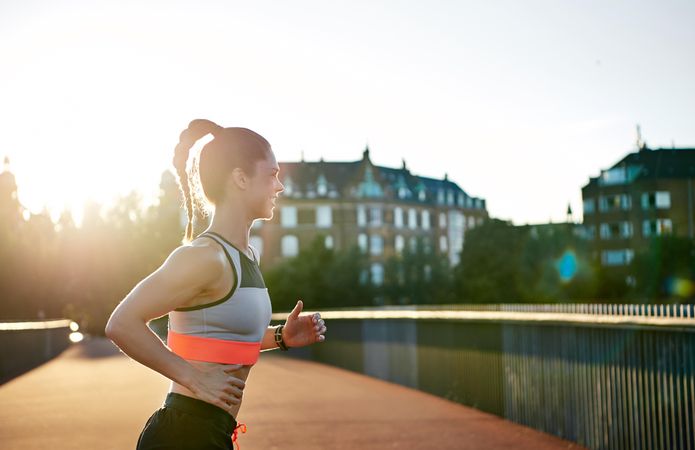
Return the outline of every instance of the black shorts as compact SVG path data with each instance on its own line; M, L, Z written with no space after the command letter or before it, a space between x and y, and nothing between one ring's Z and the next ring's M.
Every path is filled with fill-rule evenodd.
M236 420L226 411L216 406L198 399L175 393L169 392L163 406L153 413L148 420L138 439L137 450L182 450L233 449L233 437L237 428L245 433L245 424L237 425Z

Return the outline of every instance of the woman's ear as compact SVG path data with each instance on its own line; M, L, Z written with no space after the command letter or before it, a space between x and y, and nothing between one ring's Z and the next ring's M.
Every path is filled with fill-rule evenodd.
M245 172L240 168L234 168L231 174L228 178L229 187L233 187L236 190L241 190L243 191L247 189L249 181L249 179Z

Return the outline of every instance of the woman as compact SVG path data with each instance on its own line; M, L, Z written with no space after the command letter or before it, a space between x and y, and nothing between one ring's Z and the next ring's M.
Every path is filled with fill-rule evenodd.
M325 341L326 326L319 313L300 316L303 305L299 300L283 326L269 327L271 312L270 299L258 266L258 253L249 244L249 232L254 219L272 219L276 197L284 188L278 177L279 167L269 143L255 132L242 128L223 128L207 120L193 120L182 134L175 150L174 163L185 201L188 219L183 245L174 250L160 268L140 282L115 309L106 326L106 334L126 355L173 380L164 403L148 420L138 440L137 449L231 449L236 441L238 428L245 432L245 425L236 422L246 380L261 351L279 348L299 347ZM214 205L212 222L205 232L192 240L193 204ZM148 327L146 322L169 313L168 348ZM190 177L186 167L190 149L197 140L209 134L213 136L193 162Z

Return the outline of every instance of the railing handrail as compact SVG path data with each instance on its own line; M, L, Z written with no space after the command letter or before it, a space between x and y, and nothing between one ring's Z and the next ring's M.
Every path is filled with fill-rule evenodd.
M68 327L71 326L72 321L68 319L53 319L55 320L32 321L14 321L0 322L0 331L17 331L26 330L49 329Z
M322 310L321 317L327 319L396 319L429 320L491 321L544 324L560 324L584 326L637 327L661 327L676 328L695 333L695 318L692 313L692 305L627 305L605 304L555 304L551 305L525 304L521 305L511 304L498 304L496 305L418 305ZM285 320L287 313L273 313L272 320ZM665 306L682 308L660 308Z

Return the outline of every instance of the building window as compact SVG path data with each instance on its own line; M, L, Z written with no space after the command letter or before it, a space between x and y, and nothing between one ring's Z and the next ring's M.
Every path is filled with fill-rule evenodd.
M590 214L595 212L595 204L594 199L590 198L583 200L583 213L586 214Z
M423 252L427 254L431 253L432 249L431 240L429 236L426 236L422 238L423 250Z
M430 214L428 210L423 210L421 214L422 226L423 230L429 230L430 228Z
M624 238L628 238L632 237L633 233L633 228L631 222L623 221L624 222L604 223L600 224L600 235L602 239Z
M384 278L384 269L382 264L378 263L373 263L371 266L371 276L373 284L379 286L383 284Z
M670 208L671 204L670 199L670 193L667 191L661 191L659 192L651 192L642 194L641 199L642 208L646 210L651 209L666 209Z
M626 265L630 263L634 257L634 251L631 249L622 249L618 250L603 250L601 256L603 266L613 266Z
M394 226L397 228L402 228L403 226L403 212L402 208L398 207L397 206L394 210Z
M459 211L455 211L451 210L448 214L447 220L448 224L447 237L447 242L449 250L449 260L451 265L454 266L460 262L460 256L464 242L464 236L466 221L466 216ZM469 219L473 219L471 216Z
M334 245L334 241L332 236L331 235L327 235L329 236L326 236L324 241L324 245L326 249L333 249Z
M642 171L642 167L639 165L626 166L615 167L611 169L603 171L598 181L599 185L606 186L631 183Z
M285 178L283 182L284 188L284 196L292 196L292 195L294 191L294 184L292 180L289 176L285 177Z
M394 247L395 251L400 254L403 250L405 245L405 241L403 236L401 235L397 235L395 236Z
M618 195L600 196L599 199L599 207L600 211L631 210L631 197L626 194L616 194Z
M583 230L584 238L588 240L594 240L596 235L596 229L595 225L588 225L583 227Z
M417 251L417 239L415 236L411 236L409 240L410 250L411 253L416 253Z
M445 200L445 195L444 190L440 188L437 192L437 203L442 204L444 204Z
M254 236L251 236L248 243L258 251L259 256L263 256L263 239L259 236Z
M669 235L673 233L672 223L671 219L658 219L654 220L645 220L643 223L643 227L642 231L644 237L647 237L661 235Z
M332 225L332 211L330 205L320 205L322 206L317 206L316 211L316 223L317 227L322 228L330 228Z
M417 214L416 210L411 208L408 212L408 225L410 229L416 229L417 227Z
M361 232L358 236L358 245L360 249L361 252L366 253L368 248L368 238L366 234L362 233Z
M282 256L287 257L293 257L298 255L299 251L299 242L297 236L291 235L284 235L281 240L281 250Z
M424 280L428 282L431 281L432 275L432 269L430 265L425 265L423 268L423 270Z
M626 172L623 167L619 167L604 171L601 176L602 185L624 184L627 180L626 176Z
M366 210L365 206L361 205L360 204L357 208L357 225L360 226L366 226L367 221L366 216Z
M418 193L418 199L421 201L425 201L426 199L426 194L424 190L420 190Z
M381 226L382 224L382 209L379 207L371 207L369 210L369 220L370 226Z
M328 186L326 178L322 175L320 175L317 181L317 192L319 196L326 196L326 195L328 191Z
M454 192L450 190L448 190L447 195L447 204L449 205L453 205L454 203Z
M447 252L448 249L447 240L446 236L440 236L439 242L440 246L440 251L443 253Z
M369 166L365 169L364 180L358 185L358 193L360 197L369 197L374 198L379 197L383 197L383 191L381 187L374 179L372 168Z
M464 207L465 203L464 193L459 193L458 198L458 203L457 203L459 207Z
M671 204L670 199L670 194L667 190L662 192L656 192L656 201L655 199L656 208L661 209L666 209L670 208Z
M446 214L442 212L442 213L439 214L439 227L442 229L446 228L447 224L446 218Z
M382 235L370 235L370 253L373 255L379 255L383 254L384 241Z
M475 218L472 216L468 216L468 224L467 228L469 229L473 229L475 226ZM465 223L465 219L464 217L464 221Z
M281 225L286 228L296 227L297 223L297 208L294 206L283 206L281 209Z

